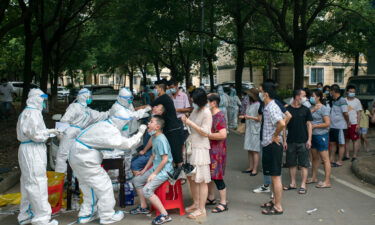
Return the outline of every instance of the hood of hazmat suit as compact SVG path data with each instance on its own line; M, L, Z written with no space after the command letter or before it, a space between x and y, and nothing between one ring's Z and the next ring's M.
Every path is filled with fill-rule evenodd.
M43 103L48 96L39 89L31 89L28 95L27 105L18 118L17 129L17 139L21 142L19 147L18 156L21 173L21 177L20 181L21 185L21 191L22 197L20 205L20 212L18 216L18 220L20 224L32 223L38 225L48 225L57 224L57 220L50 221L51 217L51 207L48 201L47 178L46 174L47 156L45 143L51 134L57 134L56 130L46 128L42 115Z

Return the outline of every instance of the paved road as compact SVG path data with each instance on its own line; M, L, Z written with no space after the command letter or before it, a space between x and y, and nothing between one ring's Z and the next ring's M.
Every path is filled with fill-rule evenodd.
M247 159L246 152L242 149L243 141L243 137L232 133L229 137L228 160L226 182L228 187L229 211L221 214L213 214L209 213L207 220L201 223L216 225L225 225L229 224L244 225L253 224L294 225L325 224L329 225L336 224L345 225L349 224L362 225L366 225L375 224L375 186L363 183L351 174L348 164L341 168L333 168L333 174L337 180L332 180L333 188L321 190L309 185L307 195L300 195L295 191L284 192L283 204L285 211L284 215L278 216L267 216L261 215L259 205L269 200L269 194L255 194L250 191L262 183L262 176L251 177L240 173L241 170L245 168ZM137 225L150 224L152 218L142 215L136 216L126 215L126 219L116 224ZM77 212L70 212L72 213L60 214L57 218L61 224L68 224L72 222L76 219ZM173 221L169 224L197 224L197 222L189 220L176 214L172 214ZM11 225L16 224L16 216L0 216L0 225ZM283 177L284 184L288 184L287 170L283 170ZM306 214L306 210L317 208L318 210L311 215ZM185 202L190 203L189 195L185 194ZM99 224L98 220L89 224ZM16 187L11 191L17 191ZM131 209L128 206L126 210Z

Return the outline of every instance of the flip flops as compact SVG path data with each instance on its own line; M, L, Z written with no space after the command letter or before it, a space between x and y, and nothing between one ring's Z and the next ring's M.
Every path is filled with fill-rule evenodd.
M287 191L292 190L298 189L296 188L298 187L293 187L290 185L287 187L283 187L283 190Z

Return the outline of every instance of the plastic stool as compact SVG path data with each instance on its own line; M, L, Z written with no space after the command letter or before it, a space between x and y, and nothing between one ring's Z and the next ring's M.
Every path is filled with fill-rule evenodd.
M155 193L159 198L161 202L166 210L175 209L179 209L180 215L185 215L185 210L182 191L181 180L177 180L175 184L176 185L171 185L169 181L165 181L160 187L155 190ZM160 216L160 212L157 209L152 206L151 208L156 211L156 216Z
M51 205L52 213L53 214L59 212L62 206L63 193L64 187L64 180L62 180L59 184L51 186L48 186L48 195L51 196L53 194L59 194L58 200L57 204L53 207Z

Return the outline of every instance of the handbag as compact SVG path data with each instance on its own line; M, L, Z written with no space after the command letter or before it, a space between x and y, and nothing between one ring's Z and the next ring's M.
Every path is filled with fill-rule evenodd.
M188 138L185 142L185 161L183 165L182 166L183 171L185 172L186 176L191 176L196 173L196 169L193 165L188 162L187 161L188 155L191 155L192 153L192 147L191 140ZM188 129L189 135L191 134L189 126Z
M185 142L185 147L186 155L191 155L192 153L192 145L190 137L191 133L190 129L188 126L187 128L189 135L189 136Z

